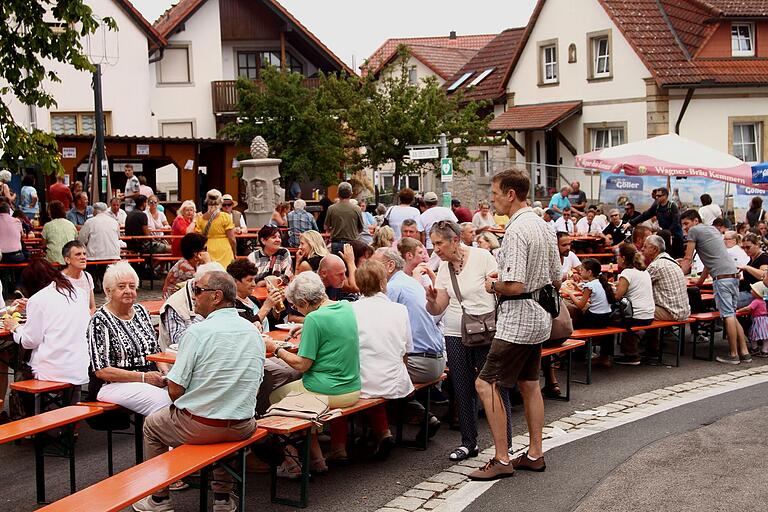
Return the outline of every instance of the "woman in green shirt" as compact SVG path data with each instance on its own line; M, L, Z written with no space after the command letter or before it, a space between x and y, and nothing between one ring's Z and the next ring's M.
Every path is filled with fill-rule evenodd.
M276 403L293 391L327 396L330 408L340 408L352 406L358 401L361 387L359 357L358 327L354 311L347 301L334 302L328 299L324 286L319 276L313 272L303 272L294 278L286 290L286 297L298 311L305 315L298 354L293 354L277 347L273 341L268 340L266 348L293 368L303 373L302 379L285 385L272 392L270 402ZM345 446L334 443L340 430L333 425L338 421L345 422L345 417L331 421L331 451L329 458L343 459L346 455ZM318 471L324 468L324 458L317 439L313 434L311 446L313 470Z
M74 240L78 237L78 233L77 229L73 223L66 219L66 212L62 202L55 200L49 203L48 208L48 212L51 220L44 225L42 232L46 253L46 259L51 262L55 262L63 265L65 264L62 252L63 246L68 242Z

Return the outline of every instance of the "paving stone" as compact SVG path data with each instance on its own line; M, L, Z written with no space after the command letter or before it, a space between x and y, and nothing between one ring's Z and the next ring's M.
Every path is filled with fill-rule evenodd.
M622 405L626 407L634 407L635 403L627 400L620 400L613 403L617 404Z
M410 489L404 493L404 497L412 497L427 500L431 499L434 496L435 492L426 490L416 489Z
M661 389L655 390L655 392L658 396L662 396L666 397L667 396L672 396L677 393L675 393L675 392L665 388Z
M493 458L495 454L495 452L489 454L485 453L481 453L475 458L478 460L483 462L483 463L487 462Z
M417 498L411 497L406 497L402 496L396 498L385 505L387 507L409 511L414 511L420 507L425 503L425 500Z
M578 416L569 416L571 417L562 418L558 421L566 422L564 423L569 423L572 427L584 423L585 419Z
M550 424L553 428L559 428L563 430L568 430L572 428L573 426L572 424L561 421L555 421Z
M623 410L627 408L628 406L619 402L614 402L607 405L616 409L614 410Z
M608 404L600 407L600 409L602 409L608 411L609 413L614 412L616 412L624 409L627 407L612 404Z
M427 510L431 510L436 508L444 504L447 501L444 499L436 499L438 498L430 500L423 505L423 509Z
M482 461L481 461L476 458L469 458L471 459L466 459L460 462L459 461L459 465L468 467L473 468L479 468L485 465L486 464Z
M431 491L436 492L442 492L446 490L449 486L448 484L429 481L425 481L420 483L415 486L415 489L419 489Z
M458 490L456 489L449 489L440 495L439 498L447 498L453 494Z
M643 398L638 395L639 396L635 396L627 398L626 401L633 403L636 406L640 404L642 404L648 401L648 399L644 398Z
M375 512L403 512L403 509L386 507L384 507L379 509Z
M453 486L459 483L465 479L464 475L459 474L455 473L445 472L441 472L429 478L430 481L446 484L448 486Z
M743 377L748 375L745 371L741 370L739 371L729 372L729 374L735 377Z
M671 386L666 389L668 389L677 393L687 391L688 389L687 387L678 384L678 385Z
M720 380L721 382L724 381L729 381L735 379L736 377L732 375L728 374L722 374L717 376Z
M511 440L513 444L519 444L528 445L529 441L529 437L526 435L527 436L520 435L516 435L518 436L513 436Z
M646 400L647 401L653 400L657 397L656 393L652 392L648 392L650 393L645 393L638 395L638 398L641 398Z
M463 475L467 475L476 470L478 468L474 468L460 465L455 465L450 467L445 471L447 471Z

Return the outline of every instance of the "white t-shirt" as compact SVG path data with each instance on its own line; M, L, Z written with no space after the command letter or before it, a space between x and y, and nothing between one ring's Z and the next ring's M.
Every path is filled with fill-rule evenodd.
M655 305L653 297L652 283L650 275L648 272L630 268L626 268L619 274L619 278L624 278L628 281L629 285L625 296L631 301L633 309L633 318L641 320L654 319Z
M156 212L156 218L152 215L148 208L145 210L148 220L148 227L150 231L158 230L162 230L167 221L166 217L164 213L158 210Z
M104 213L108 216L112 218L117 221L119 225L124 226L127 214L123 209L119 209L116 215L111 208Z
M433 246L429 236L429 232L433 224L445 220L449 220L454 222L458 222L458 220L453 212L448 208L437 206L428 209L420 215L420 220L426 234L426 248L432 250Z
M590 225L586 217L582 217L576 224L576 232L580 234L602 234L603 230L608 226L602 220L597 217L595 217Z
M419 233L424 231L424 227L421 222L421 212L415 207L397 205L390 208L385 215L389 222L389 226L395 231L395 241L399 241L401 237L401 226L403 221L407 219L411 219L416 221Z
M120 259L120 230L118 222L115 219L104 213L101 213L87 220L81 228L78 237L79 241L86 245L87 257L90 260L99 260Z
M373 296L362 298L350 304L356 314L358 328L360 355L361 398L380 398L393 399L402 398L410 394L414 389L403 358L408 353L414 351L408 312L404 305L390 301L385 294L379 293Z
M479 211L473 215L472 222L476 229L480 229L484 227L497 227L498 225L495 220L494 216L489 212L488 217L483 217Z
M495 307L494 297L485 290L485 280L488 275L498 270L498 263L489 251L477 248L469 248L469 254L461 273L457 275L458 286L463 300L464 309L471 314L481 314L491 312ZM440 262L435 285L436 289L445 289L450 299L449 304L444 315L444 332L445 336L461 337L461 307L456 297L451 280L448 262Z
M562 269L562 275L564 280L568 278L569 271L575 267L580 266L581 262L578 256L574 252L569 252L568 255L563 258Z
M85 292L90 299L90 294L94 289L94 285L92 276L86 271L82 271L80 277L81 278L76 279L67 275L67 279L77 288Z
M555 222L555 228L556 232L566 232L570 234L574 234L574 222L570 219L566 220L564 216L560 216Z
M699 208L698 212L702 220L702 224L707 225L712 225L714 220L722 216L722 210L718 205L714 204L710 204Z
M590 294L588 311L589 311L595 314L606 314L611 312L611 308L607 300L605 290L598 279L594 279L583 284L583 289L590 289Z
M66 291L62 294L55 287L54 282L30 297L26 307L28 322L18 328L14 334L14 340L25 348L32 350L30 365L36 379L52 381L65 382L76 385L89 383L88 371L90 360L86 333L90 319L89 296L76 285L74 297L70 298Z

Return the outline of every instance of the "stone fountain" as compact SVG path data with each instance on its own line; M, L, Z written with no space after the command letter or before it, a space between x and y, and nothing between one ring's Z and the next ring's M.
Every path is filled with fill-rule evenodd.
M268 223L276 205L284 200L285 191L280 185L280 178L279 165L282 159L268 158L269 149L265 140L261 136L257 136L253 139L250 149L251 159L240 161L240 167L242 171L242 179L245 183L245 200L247 208L244 212L247 225L251 228L259 228Z

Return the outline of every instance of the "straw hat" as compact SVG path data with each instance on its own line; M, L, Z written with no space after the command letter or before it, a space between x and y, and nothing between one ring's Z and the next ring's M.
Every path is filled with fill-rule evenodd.
M230 201L233 203L233 207L236 207L238 204L239 203L235 200L233 198L231 194L224 194L222 197L222 202L225 202Z
M751 285L751 290L755 293L760 297L765 297L766 287L761 281L757 281Z

